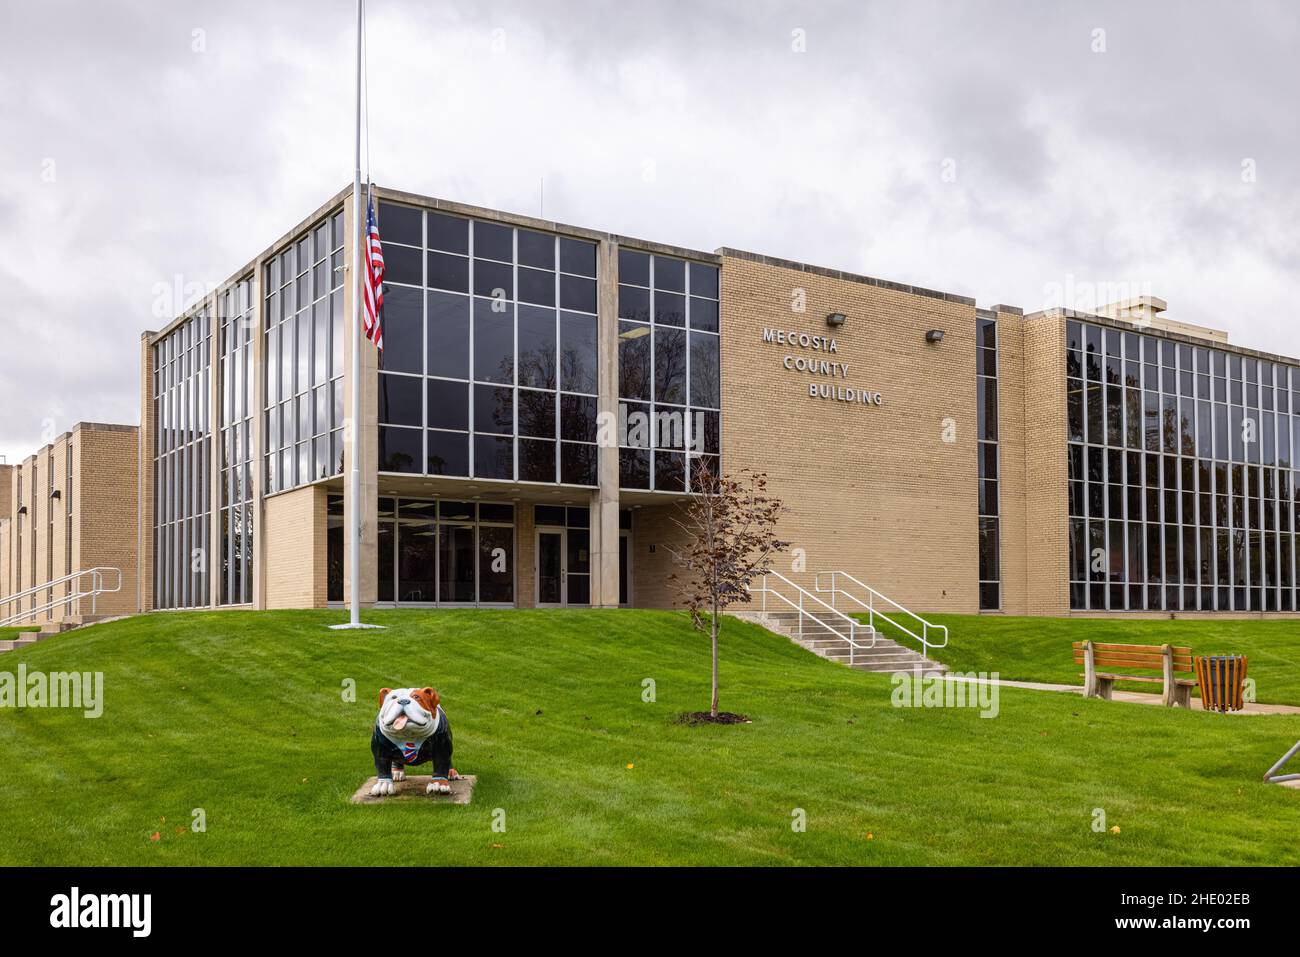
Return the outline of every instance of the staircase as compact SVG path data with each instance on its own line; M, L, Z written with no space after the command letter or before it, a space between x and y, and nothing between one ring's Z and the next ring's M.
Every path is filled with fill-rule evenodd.
M817 576L815 589L830 595L829 602L777 573L771 572L748 590L759 600L757 609L741 614L822 657L859 670L892 673L944 674L948 667L927 657L930 649L947 645L947 630L942 626L933 625L843 572L830 573L823 588L823 576ZM895 630L920 642L920 652L881 635L876 628L877 619L891 625ZM868 619L865 623L846 613L839 605L860 605Z
M0 641L0 652L11 651L75 628L105 620L107 616L95 613L99 595L115 593L121 590L121 574L120 569L96 566L0 599L0 628L39 624L39 631L25 631ZM82 614L82 601L89 602L91 614ZM32 601L34 606L24 611L21 606L24 599ZM57 608L64 611L58 620L50 618ZM35 601L44 601L36 606Z
M826 659L844 664L859 670L881 672L914 671L919 668L922 674L945 673L948 667L929 659L921 653L881 636L873 631L868 639L865 625L862 634L870 644L865 647L853 647L824 623L804 615L801 627L799 612L762 612L754 617L771 630L784 635L797 644Z
M0 640L0 652L15 650L76 628L106 620L110 620L109 616L91 615L72 615L57 621L48 621L41 624L38 631L23 631L8 639Z

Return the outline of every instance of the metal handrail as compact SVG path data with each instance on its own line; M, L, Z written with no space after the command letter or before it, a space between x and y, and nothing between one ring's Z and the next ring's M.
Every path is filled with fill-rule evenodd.
M873 625L864 626L871 639L870 643L860 642L858 632L864 628L861 622L842 612L815 595L776 572L769 572L762 576L760 587L746 586L749 593L761 595L761 612L767 613L767 596L771 594L799 612L799 638L804 636L804 618L808 618L848 644L850 667L854 664L856 651L875 647L876 635ZM811 601L847 624L848 635L805 608L805 601ZM798 593L798 602L769 585L768 578L777 579Z
M930 622L846 572L840 570L816 574L813 588L820 593L830 593L832 606L838 595L843 595L868 611L870 624L874 627L874 621L877 616L918 641L922 644L923 654L928 658L930 648L942 648L948 646L948 627ZM874 607L877 599L887 603L895 609L920 623L921 631L919 635L884 612ZM866 602L839 585L840 576L867 592L868 598ZM931 629L942 633L942 642L931 642L928 636ZM822 588L822 574L830 575L830 588Z
M0 627L18 624L58 608L68 606L87 598L91 599L91 615L97 612L97 598L100 594L115 593L122 588L122 575L119 568L100 566L74 573L42 584L18 593L0 598L0 607L10 606L10 614L0 620ZM43 592L52 592L56 587L68 583L75 583L64 596L16 613L12 609L13 604ZM105 576L110 573L115 577L115 584L112 588L104 586ZM83 588L82 581L89 578L89 588Z

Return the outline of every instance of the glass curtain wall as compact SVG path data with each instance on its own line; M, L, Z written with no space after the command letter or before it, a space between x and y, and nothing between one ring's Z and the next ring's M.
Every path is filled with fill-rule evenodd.
M343 385L346 324L343 309L343 213L339 210L315 224L268 261L263 270L265 389L261 407L265 418L266 449L263 461L268 495L342 473L345 402Z
M620 488L683 492L701 468L719 473L720 428L719 270L715 266L629 249L620 249L618 298L619 424Z
M386 269L383 315L385 345L379 377L379 471L588 486L597 485L597 321L596 244L588 241L383 202L379 214Z
M1300 523L1300 476L1295 455L1300 443L1300 367L1263 358L1084 322L1067 323L1067 367L1071 607L1076 609L1117 610L1291 611L1297 609L1296 533Z
M210 480L211 455L210 404L212 325L210 310L205 306L153 346L153 402L155 425L154 468L155 484L154 533L154 603L157 608L203 607L209 604L210 528L211 509Z
M252 602L253 552L252 426L253 420L253 337L255 333L255 314L251 299L252 278L251 274L217 295L220 313L218 430L220 563L219 604L246 604Z

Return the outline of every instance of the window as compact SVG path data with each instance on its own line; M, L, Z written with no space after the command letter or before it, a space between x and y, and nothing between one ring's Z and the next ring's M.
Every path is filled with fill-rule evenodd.
M625 248L619 251L618 322L619 414L619 468L621 488L686 492L700 469L719 472L720 436L719 432L721 376L719 330L719 270L713 266Z
M343 312L343 212L338 210L311 226L277 253L263 266L263 341L265 352L265 391L259 402L266 435L262 466L268 495L343 473L345 318ZM385 345L401 357L408 354L400 303L394 305L392 328L385 324ZM423 345L415 344L417 358Z
M204 607L210 603L209 567L211 563L210 521L212 513L210 473L213 443L209 425L212 341L212 315L210 303L202 306L153 346L153 388L155 505L154 514L154 604L156 608ZM69 509L72 489L69 481Z
M589 241L383 202L378 208L387 266L384 307L385 349L380 377L379 468L385 472L457 476L513 481L596 486L596 403L597 381L596 246ZM447 543L449 559L460 553Z
M998 333L995 319L977 317L977 353L976 357L977 389L981 399L978 409L978 436L979 606L981 611L1001 609L1000 574L999 470L997 381L998 365Z
M1118 355L1124 374L1122 403L1083 385L1088 343L1110 342L1111 331L1092 323L1068 322L1067 327L1067 389L1071 532L1071 608L1097 610L1296 611L1296 540L1300 525L1294 451L1299 440L1300 368L1151 335L1121 334ZM1105 428L1094 431L1089 424L1105 421Z
M252 435L255 410L253 399L253 337L255 333L254 306L251 301L252 279L251 274L217 294L219 331L218 378L218 515L220 536L218 604L246 604L252 602L253 562L253 540ZM310 404L305 395L302 407L310 418Z
M378 601L400 604L512 604L514 599L514 506L509 504L382 498L378 502ZM329 601L343 601L346 546L343 496L327 497L327 594Z

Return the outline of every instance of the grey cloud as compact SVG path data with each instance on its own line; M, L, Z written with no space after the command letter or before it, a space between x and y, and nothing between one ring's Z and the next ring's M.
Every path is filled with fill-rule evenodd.
M402 188L535 214L543 178L548 217L703 249L732 245L1033 308L1066 275L1083 281L1150 280L1177 318L1227 328L1236 341L1294 355L1298 351L1287 308L1300 240L1300 126L1294 118L1300 12L1280 0L1237 3L843 2L468 2L428 4L370 0L371 150L375 179ZM221 281L351 178L351 2L119 2L7 4L0 17L0 455L28 454L39 442L46 418L137 420L139 332L166 321L153 315L159 283ZM1106 53L1091 52L1092 30L1106 30ZM1258 182L1242 183L1242 160L1255 161ZM807 52L791 51L793 30L805 30ZM55 182L41 179L46 159L56 161ZM201 29L206 52L192 52L193 31ZM942 177L944 159L955 161L956 181Z

